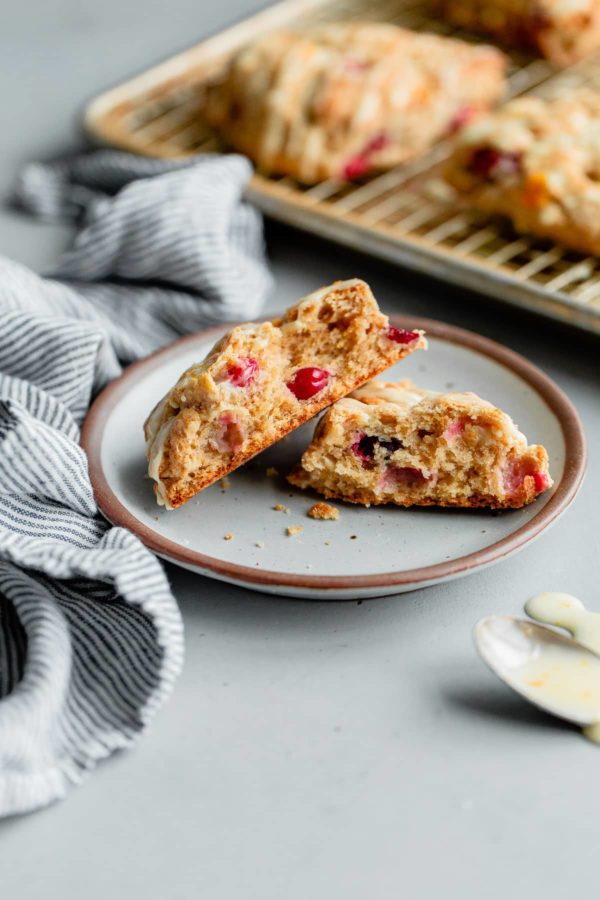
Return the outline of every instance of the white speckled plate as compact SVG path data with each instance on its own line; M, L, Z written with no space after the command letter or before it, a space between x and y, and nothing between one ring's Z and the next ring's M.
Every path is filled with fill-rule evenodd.
M357 598L399 593L465 575L500 560L518 550L548 527L573 502L585 470L585 442L579 418L568 399L539 369L511 351L478 335L437 322L392 316L393 323L404 328L424 328L428 334L430 350L415 353L389 371L385 378L409 377L426 389L472 390L509 412L531 441L546 445L555 487L531 505L519 511L364 508L336 503L342 512L338 522L314 521L305 515L316 496L290 488L282 477L267 477L266 469L274 466L282 475L291 469L312 436L311 422L230 476L230 489L212 486L176 511L166 511L155 504L151 481L147 480L142 425L149 410L189 365L202 358L226 328L213 328L183 339L130 367L95 400L85 424L81 440L89 458L92 482L100 509L111 522L127 527L160 556L199 573L258 590L289 596L324 598ZM285 533L288 526L301 526L303 530L292 538ZM277 503L284 504L290 513L273 510Z

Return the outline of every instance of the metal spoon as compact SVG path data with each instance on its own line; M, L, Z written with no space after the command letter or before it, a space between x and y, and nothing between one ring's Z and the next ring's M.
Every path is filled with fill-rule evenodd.
M477 649L483 660L500 679L534 705L554 715L583 727L596 726L600 719L600 656L568 637L550 628L519 618L491 616L479 621L474 630L474 638ZM598 739L597 728L585 732L590 738Z

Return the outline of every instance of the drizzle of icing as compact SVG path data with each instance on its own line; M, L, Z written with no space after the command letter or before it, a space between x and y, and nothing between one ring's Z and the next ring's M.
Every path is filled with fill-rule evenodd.
M155 492L158 505L163 506L167 505L166 491L159 475L166 446L166 443L173 421L172 417L162 425L154 436L148 443L148 453L149 461L148 474L155 482Z
M525 606L525 611L529 616L537 621L566 629L581 644L600 656L600 613L591 612L587 610L582 602L573 596L565 593L553 592L543 592L533 597Z
M543 680L542 687L555 692L559 689L563 697L584 708L596 703L600 694L600 613L588 611L580 600L569 594L558 592L543 592L530 599L525 606L525 610L531 618L542 623L563 628L569 632L576 641L599 657L598 670L580 665L576 673L572 664L567 670L563 659L560 679L550 677ZM600 744L600 718L583 729L584 736ZM598 710L597 704L593 709Z

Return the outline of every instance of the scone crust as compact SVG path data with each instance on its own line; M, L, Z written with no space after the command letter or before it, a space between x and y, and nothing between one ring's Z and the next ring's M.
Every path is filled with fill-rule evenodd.
M426 343L422 331L406 332L411 338L403 344L392 339L387 316L381 313L368 285L356 278L317 290L287 311L284 317L268 322L236 326L226 334L203 361L187 370L151 413L144 426L150 475L154 480L158 502L170 508L177 508L201 490L221 478L316 415L321 410ZM330 374L327 384L312 397L298 399L287 386L298 370L315 366ZM232 384L227 373L241 362L247 366L249 354L256 371L242 387Z
M530 49L542 55L559 68L572 64L600 47L600 0L584 0L574 3L563 0L431 0L435 9L452 23L460 27L492 36L508 47Z
M287 175L309 185L328 178L352 179L372 170L385 170L417 155L450 131L460 118L488 109L505 95L505 58L498 50L438 36L407 31L390 24L362 23L337 23L314 28L304 32L280 31L269 34L235 53L223 72L208 85L204 101L204 116L232 147L246 154L267 174Z
M515 99L498 111L465 128L457 139L455 149L446 164L445 176L466 205L482 211L508 216L518 232L549 238L581 252L600 255L600 94L581 89L564 98L552 101L531 97Z

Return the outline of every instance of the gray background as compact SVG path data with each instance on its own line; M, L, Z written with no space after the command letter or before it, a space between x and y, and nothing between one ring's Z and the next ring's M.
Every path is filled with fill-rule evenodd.
M449 585L384 600L336 603L290 601L247 592L171 569L168 574L184 609L188 660L174 694L138 747L107 762L66 801L39 813L0 823L0 890L3 897L119 898L241 900L328 898L479 898L580 896L597 885L600 791L600 751L575 731L531 710L493 678L474 655L470 633L475 620L488 613L519 613L526 598L540 589L567 590L598 609L600 470L595 449L600 437L598 343L572 332L270 224L267 243L278 286L272 304L281 307L322 282L357 275L368 279L385 309L437 317L489 335L525 354L558 381L580 409L592 451L586 486L573 507L551 531L519 555L487 571ZM50 156L78 145L78 111L93 94L257 7L251 0L222 0L220 4L185 0L21 0L4 2L0 30L0 191L6 193L23 161ZM69 230L37 224L4 208L0 214L0 251L41 271L69 240Z

